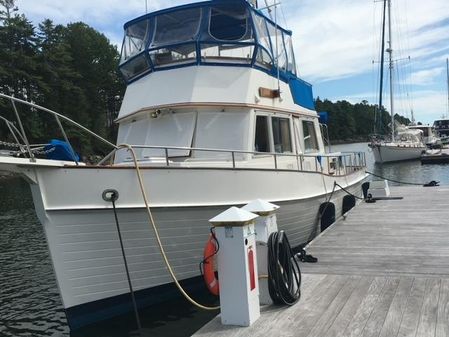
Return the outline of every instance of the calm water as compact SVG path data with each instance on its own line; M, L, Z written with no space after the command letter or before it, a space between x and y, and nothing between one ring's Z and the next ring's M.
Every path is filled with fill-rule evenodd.
M23 336L121 337L128 336L140 336L135 329L135 322L132 315L113 320L70 334L60 300L42 228L35 215L29 188L27 184L18 179L5 179L0 177L0 336L16 337ZM144 328L141 336L189 336L213 317L213 313L197 310L182 299L152 310L140 310ZM366 143L333 146L332 151L367 151L368 170L381 175L398 180L419 183L435 180L440 181L442 185L449 185L449 165L421 165L419 160L399 163L385 164L381 166L375 165Z

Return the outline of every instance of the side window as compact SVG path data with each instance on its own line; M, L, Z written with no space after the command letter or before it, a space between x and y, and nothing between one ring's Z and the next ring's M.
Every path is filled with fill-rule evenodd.
M274 151L278 153L292 152L291 134L290 129L290 120L287 118L272 117L272 129L273 135Z
M268 117L266 116L257 116L256 119L255 142L254 148L256 152L270 152L269 140L268 129Z
M304 143L304 147L305 153L311 152L315 152L319 150L314 123L311 121L303 121L302 123L303 127Z

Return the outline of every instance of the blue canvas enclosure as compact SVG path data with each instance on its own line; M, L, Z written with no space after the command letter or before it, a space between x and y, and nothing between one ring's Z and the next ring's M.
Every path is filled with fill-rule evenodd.
M46 156L47 156L47 159L55 160L72 161L79 161L80 159L78 154L74 153L74 156L71 150L70 146L67 142L55 139L52 139L49 144L45 146L44 150L49 151ZM75 159L74 157L75 154Z
M328 112L319 112L319 122L322 124L328 124L329 117Z
M195 66L218 66L251 67L264 72L289 84L296 104L309 109L314 109L312 90L312 86L298 78L292 40L292 32L281 27L245 0L212 0L179 6L150 13L128 22L124 25L125 34L121 51L120 70L125 80L131 83L150 73L182 67Z

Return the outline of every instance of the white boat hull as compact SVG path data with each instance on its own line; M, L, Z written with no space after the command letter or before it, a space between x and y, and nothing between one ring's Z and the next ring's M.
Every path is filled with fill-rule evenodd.
M77 312L86 305L129 293L126 275L112 207L102 199L102 192L106 189L114 188L120 193L117 203L118 215L133 287L137 291L161 286L172 282L164 264L144 207L134 168L93 168L72 166L63 168L51 167L38 167L26 169L22 172L30 182L37 214L44 227L64 307L67 311L71 327L75 328L85 323L71 318L71 309ZM273 202L281 206L278 215L279 229L286 231L293 246L305 243L318 233L318 209L332 190L334 181L357 195L362 195L361 184L366 174L361 170L346 176L335 176L312 172L258 170L149 168L142 171L155 220L170 261L179 280L186 280L199 276L198 264L202 259L203 248L209 234L210 224L208 220L232 205L243 205L252 200L259 198ZM346 193L337 189L331 200L335 205L337 217L341 215L342 200Z
M373 153L374 157L376 163L382 163L400 161L411 160L420 158L422 154L426 149L425 147L417 146L403 146L393 145L386 143L388 144L370 144L370 147Z

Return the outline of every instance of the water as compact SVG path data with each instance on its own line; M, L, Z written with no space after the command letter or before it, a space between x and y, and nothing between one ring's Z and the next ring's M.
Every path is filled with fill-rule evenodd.
M390 179L419 184L423 184L433 180L440 182L440 185L449 185L449 164L441 164L421 165L420 160L404 161L403 162L379 164L374 163L374 157L371 151L368 147L368 143L357 143L353 144L345 144L332 146L332 151L364 151L366 154L367 166L367 170L376 174ZM398 185L394 183L390 183L390 185Z
M0 337L43 336L101 337L115 337L138 336L132 314L71 333L68 328L55 280L43 230L35 215L29 187L25 182L16 178L4 178L0 177ZM200 311L182 299L154 309L140 310L143 328L141 336L189 336L211 319L216 313ZM367 143L332 146L332 151L366 151L368 171L397 180L416 183L423 183L432 180L440 181L442 185L449 185L449 165L420 165L420 160L380 165L374 164L373 157L368 151ZM199 300L211 300L208 298Z

